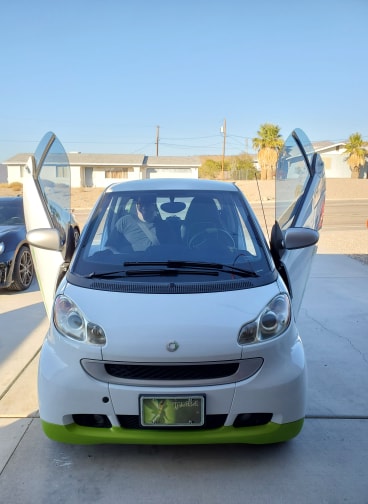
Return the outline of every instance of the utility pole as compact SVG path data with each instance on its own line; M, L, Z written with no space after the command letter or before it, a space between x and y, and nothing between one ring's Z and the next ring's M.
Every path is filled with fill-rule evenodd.
M159 132L160 126L157 126L156 129L156 157L158 157L159 149Z
M226 119L224 119L224 122L222 128L221 126L221 131L223 134L223 143L222 160L222 180L224 180L224 163L225 155L226 137Z

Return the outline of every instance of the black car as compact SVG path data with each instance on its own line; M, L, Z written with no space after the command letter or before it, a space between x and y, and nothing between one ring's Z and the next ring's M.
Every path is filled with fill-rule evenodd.
M23 199L20 197L0 197L0 288L16 291L20 291L28 289L32 282L34 275L34 269L30 249L26 239L26 231L24 219L23 204Z

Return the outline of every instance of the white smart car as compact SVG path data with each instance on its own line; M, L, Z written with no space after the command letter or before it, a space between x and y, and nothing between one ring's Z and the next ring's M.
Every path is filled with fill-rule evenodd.
M129 181L109 186L98 200L84 228L76 249L71 219L64 219L68 212L57 212L56 208L70 209L70 170L64 149L54 134L48 132L27 164L28 173L24 186L24 200L27 228L38 279L50 321L50 327L42 348L39 369L39 401L41 422L46 435L57 441L80 444L115 443L152 444L267 443L285 441L297 435L302 428L306 407L306 363L296 321L322 222L325 194L324 165L302 131L296 129L287 140L276 172L276 217L269 245L243 193L233 183L188 179L164 179Z

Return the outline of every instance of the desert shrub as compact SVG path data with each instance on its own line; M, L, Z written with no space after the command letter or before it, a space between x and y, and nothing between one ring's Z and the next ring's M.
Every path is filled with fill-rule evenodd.
M20 182L13 182L9 184L8 183L8 187L15 191L16 192L21 192L23 187L22 183Z
M221 175L222 165L220 161L216 161L212 159L207 159L199 168L199 178L211 179L215 179L219 177Z

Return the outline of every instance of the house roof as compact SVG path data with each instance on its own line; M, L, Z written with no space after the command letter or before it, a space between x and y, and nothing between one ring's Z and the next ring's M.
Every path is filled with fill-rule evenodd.
M334 149L345 146L346 142L343 141L339 142L324 141L321 141L317 142L312 142L313 149L317 152L321 152L321 151Z
M70 165L85 166L127 166L168 167L198 167L202 164L200 158L195 156L147 156L140 154L136 155L132 154L107 154L75 153L67 153ZM14 165L25 165L32 153L21 153L10 158L3 163L9 166Z
M21 153L14 156L13 156L7 160L3 161L3 164L8 165L25 165L32 154L30 153Z
M145 156L141 154L137 155L125 154L106 154L72 153L68 153L69 163L72 165L86 165L91 166L96 165L100 166L107 165L142 165L144 160Z

